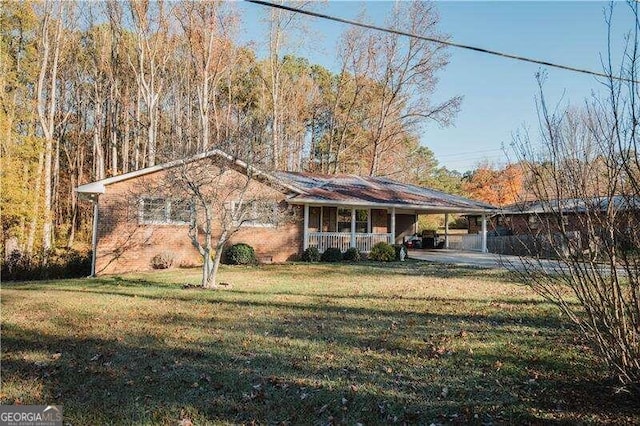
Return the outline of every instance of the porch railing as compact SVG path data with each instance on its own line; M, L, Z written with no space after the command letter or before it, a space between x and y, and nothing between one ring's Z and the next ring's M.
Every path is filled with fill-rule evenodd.
M327 248L334 247L338 248L343 252L353 246L352 241L352 234L348 232L310 232L308 235L308 246L317 248L320 252L324 252ZM355 233L355 247L362 252L370 252L373 245L379 242L393 243L393 239L392 234L388 233L376 234L378 233Z

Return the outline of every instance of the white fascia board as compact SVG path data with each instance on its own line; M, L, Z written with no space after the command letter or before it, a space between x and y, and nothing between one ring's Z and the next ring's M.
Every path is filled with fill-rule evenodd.
M75 192L82 194L104 194L105 190L105 187L102 181L98 181L79 186L75 188Z

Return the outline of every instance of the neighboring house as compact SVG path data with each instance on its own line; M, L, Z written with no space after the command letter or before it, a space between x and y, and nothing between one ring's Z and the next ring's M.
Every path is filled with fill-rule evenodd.
M583 250L600 245L602 238L610 238L605 231L612 222L607 217L607 212L615 216L616 242L623 245L629 234L635 232L640 216L640 200L618 195L610 197L590 197L528 201L506 206L487 220L488 251L503 254L539 254L551 257L557 251L569 251L567 240L573 240L571 246ZM481 217L477 215L468 215L468 234L476 234L481 232Z
M330 247L338 247L343 251L353 246L367 253L376 242L402 242L404 237L417 232L417 219L419 214L476 214L483 217L496 211L492 206L465 198L380 177L363 177L351 175L326 175L286 172L262 173L251 169L255 178L251 182L251 191L278 208L291 210L293 219L282 223L264 223L246 222L229 243L243 242L253 246L259 259L264 262L282 262L295 259L308 247L317 247L321 252ZM75 191L94 202L94 232L93 239L94 259L93 274L103 274L150 269L151 258L161 252L171 252L175 266L198 265L202 261L187 235L191 212L188 201L176 196L167 195L159 196L151 191L149 182L162 182L171 169L216 156L231 163L227 178L231 183L247 171L249 166L221 151L214 151L128 173L79 186Z
M490 236L513 235L545 234L557 232L562 228L566 232L581 232L585 229L588 216L597 223L597 218L611 208L619 212L633 212L637 214L640 210L640 202L619 195L611 197L592 197L526 201L506 206L489 218L487 226ZM481 215L468 215L468 234L476 234L481 232ZM621 223L629 217L621 214Z

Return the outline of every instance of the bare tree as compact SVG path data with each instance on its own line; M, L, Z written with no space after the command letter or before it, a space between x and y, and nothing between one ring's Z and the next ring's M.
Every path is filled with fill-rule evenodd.
M542 87L543 78L539 76L541 95L539 99L540 139L534 140L526 133L513 141L518 155L533 177L531 190L545 210L533 219L537 226L530 232L536 237L527 244L529 254L521 258L521 265L514 269L523 281L543 297L557 305L579 328L626 390L640 391L640 229L640 161L638 157L638 139L640 111L637 102L639 77L637 68L638 28L638 3L630 3L629 7L635 19L635 25L620 66L614 67L610 54L604 71L612 77L602 81L608 92L606 96L595 97L581 110L549 110ZM541 247L557 259L554 263L540 259Z
M389 33L370 33L371 42L366 44L368 48L370 77L376 82L369 89L369 121L367 125L369 132L368 151L370 152L369 175L378 175L382 157L386 154L394 150L402 140L404 133L414 131L427 120L432 120L442 125L448 125L459 109L461 97L454 97L438 104L433 103L431 97L438 81L436 74L446 66L448 61L444 46L418 39L405 37ZM434 4L429 2L396 3L387 23L390 28L400 28L407 32L441 38L436 29L439 18Z
M289 216L285 203L278 204L277 190L269 193L261 182L276 182L265 173L253 167L253 162L247 163L221 151L214 151L189 158L171 170L166 181L168 185L160 189L173 197L179 197L181 202L189 204L191 211L190 225L188 234L192 244L198 251L202 257L203 262L201 283L204 288L216 288L217 271L221 261L224 249L231 239L243 226L257 223L275 226L287 220Z
M136 1L132 0L129 5L134 29L135 45L135 55L129 58L130 65L136 76L138 85L139 95L144 102L146 113L145 129L147 135L146 148L147 160L146 165L151 166L156 163L158 127L160 118L160 103L166 80L166 66L170 56L169 18L170 14L165 8L165 3L161 1L151 3L147 0Z
M57 125L61 124L56 112L59 106L58 85L58 73L61 53L64 49L65 33L63 26L65 19L69 19L70 12L73 8L73 3L57 3L48 1L43 4L41 23L38 35L39 65L39 74L36 86L36 99L37 111L40 127L44 141L44 150L42 164L42 174L44 195L42 208L44 216L42 242L42 248L45 253L53 247L53 221L52 208L53 186L53 157L55 133Z
M195 79L194 85L197 97L198 115L200 125L198 151L203 152L209 149L211 145L220 143L222 136L222 114L217 110L221 102L218 99L220 82L224 79L228 69L234 65L235 48L230 41L237 22L235 14L231 12L225 3L210 1L190 1L181 4L176 13L180 22L185 35ZM211 125L212 117L214 124L214 130L212 139Z
M305 30L301 15L275 8L269 10L268 57L265 66L261 68L263 82L266 93L265 99L270 121L270 148L271 152L270 167L277 169L287 168L291 156L287 148L292 142L302 147L302 143L298 144L294 137L287 136L287 117L285 117L287 110L296 107L287 103L292 97L287 95L295 88L287 84L285 72L288 61L286 55L291 55L299 46L303 42ZM313 2L301 2L300 7L307 9L313 6ZM304 138L304 134L298 133L300 141Z

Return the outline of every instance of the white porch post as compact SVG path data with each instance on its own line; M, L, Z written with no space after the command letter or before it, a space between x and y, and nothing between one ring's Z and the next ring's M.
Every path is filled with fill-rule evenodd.
M488 252L487 245L487 218L485 214L483 214L482 217L482 230L481 232L482 244L481 250L484 254Z
M308 247L309 234L308 230L309 220L309 205L305 203L304 208L303 233L303 250L306 250Z
M390 232L391 234L391 243L395 245L396 231L396 211L395 207L392 207L391 212L391 228Z
M445 213L445 249L449 249L449 214L447 213Z
M351 247L356 247L355 229L356 225L356 212L355 208L352 208L351 211Z

